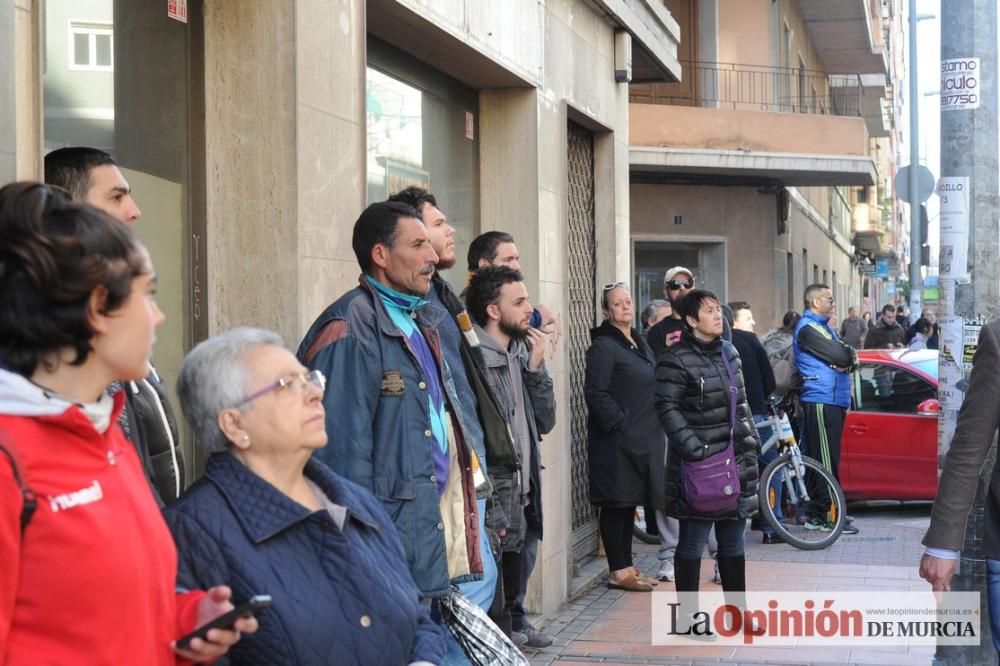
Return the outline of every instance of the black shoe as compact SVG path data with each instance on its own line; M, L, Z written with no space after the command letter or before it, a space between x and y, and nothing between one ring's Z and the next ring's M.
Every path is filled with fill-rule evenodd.
M762 539L762 544L769 545L784 543L784 539L778 534L770 534L764 533Z
M843 527L842 534L853 535L859 533L860 529L852 524L848 524Z

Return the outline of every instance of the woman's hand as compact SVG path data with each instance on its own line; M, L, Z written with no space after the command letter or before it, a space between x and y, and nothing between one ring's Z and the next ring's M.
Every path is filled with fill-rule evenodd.
M239 641L242 633L255 633L259 626L255 617L240 617L232 629L213 628L207 632L206 639L196 638L192 639L187 649L180 649L173 645L174 650L180 655L195 662L207 662L224 655L230 647ZM208 590L206 594L199 603L196 623L199 627L234 608L230 600L232 592L228 586L217 586Z

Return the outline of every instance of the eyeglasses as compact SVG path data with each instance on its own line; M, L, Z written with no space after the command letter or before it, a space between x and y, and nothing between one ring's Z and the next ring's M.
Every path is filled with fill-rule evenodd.
M289 387L298 394L303 394L310 385L324 391L326 384L326 378L320 370L312 370L308 372L290 375L281 379L246 397L233 406L239 407L271 392L284 390Z
M820 300L826 301L834 305L835 301L836 300L832 297L821 296L823 297L820 297Z
M671 280L664 283L665 287L672 290L678 290L684 288L688 288L688 289L693 287L693 280Z
M628 284L622 280L618 282L610 283L603 285L603 291L606 292L610 291L616 288L628 289Z

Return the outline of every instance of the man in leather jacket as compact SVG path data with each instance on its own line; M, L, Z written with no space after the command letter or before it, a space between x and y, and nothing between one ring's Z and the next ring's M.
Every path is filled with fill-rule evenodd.
M184 463L177 432L176 420L162 381L151 365L149 374L144 380L129 382L125 385L113 384L110 390L125 390L126 403L119 422L126 436L136 448L152 490L161 506L170 504L178 498L184 488ZM94 205L125 224L134 224L142 214L132 197L130 188L113 158L104 151L85 147L71 147L54 150L45 156L45 183L66 189L73 199Z

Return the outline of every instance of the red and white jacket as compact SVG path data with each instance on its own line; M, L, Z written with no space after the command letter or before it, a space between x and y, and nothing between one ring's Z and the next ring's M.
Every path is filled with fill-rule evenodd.
M204 592L176 593L177 558L174 543L157 507L134 448L128 443L116 422L124 397L116 394L110 427L101 434L81 408L49 394L19 375L0 369L0 444L15 455L22 479L37 494L38 507L23 534L20 525L22 498L7 457L0 456L0 665L138 664L160 666L183 663L171 649L170 642L196 628L197 605Z

